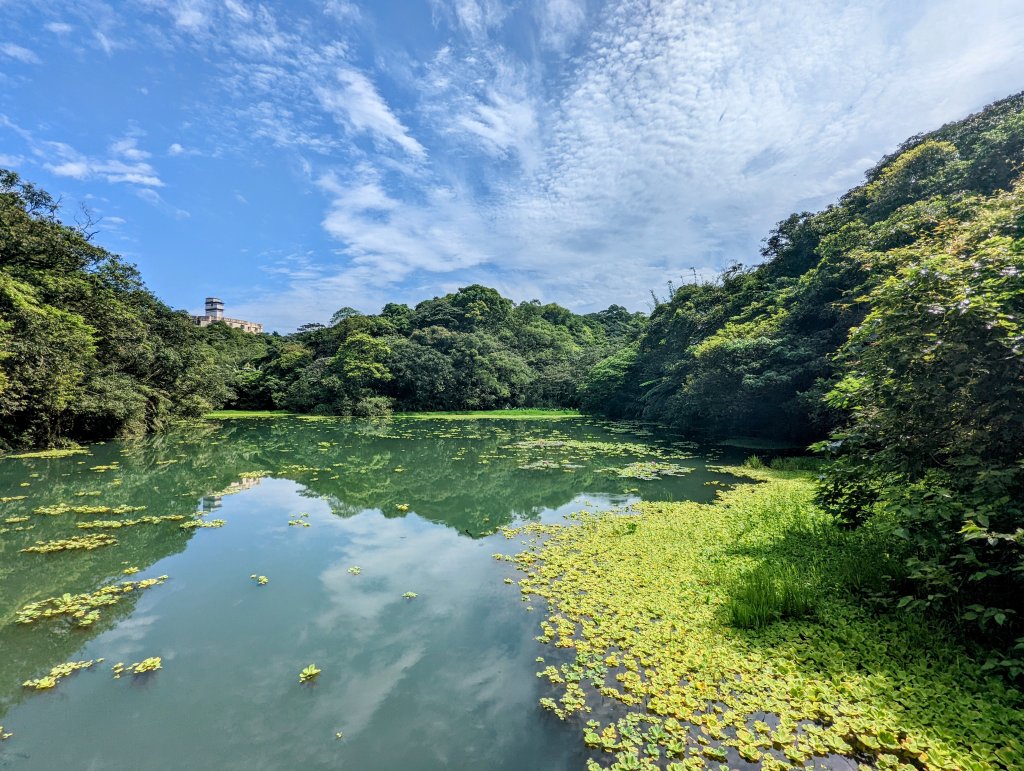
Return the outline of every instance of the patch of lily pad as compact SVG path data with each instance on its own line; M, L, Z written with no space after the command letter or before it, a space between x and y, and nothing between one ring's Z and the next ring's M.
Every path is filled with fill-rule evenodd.
M42 506L34 508L32 513L50 516L57 516L69 513L83 515L118 515L146 510L146 506L120 506L116 507L100 506L90 506L84 505L72 506L65 504L57 504L52 506Z
M623 467L607 468L600 470L621 478L628 478L652 481L667 476L682 476L692 472L692 468L672 463L660 461L642 461L631 463Z
M83 448L62 448L20 453L8 455L5 458L16 459L50 459L63 458L75 455L86 454L90 454L89 451Z
M129 665L119 662L112 667L113 675L114 679L119 679L126 673L139 676L162 669L162 661L161 657L150 657Z
M200 518L197 518L183 523L179 525L180 528L185 529L220 528L225 525L226 521L222 519L204 520Z

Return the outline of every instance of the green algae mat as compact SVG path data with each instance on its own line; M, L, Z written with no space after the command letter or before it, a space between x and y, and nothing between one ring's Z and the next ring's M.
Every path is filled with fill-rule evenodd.
M550 608L537 639L553 649L542 655L540 676L553 686L541 703L558 717L580 727L582 741L602 754L589 765L617 769L775 768L1024 769L1024 698L985 673L939 633L922 628L920 620L873 616L852 599L843 577L870 572L854 536L839 531L812 505L813 479L807 474L738 468L725 469L752 479L725 492L715 504L643 502L626 514L583 513L575 526L533 525L505 530L508 538L529 537L529 547L514 559L526 576L519 582L524 599ZM767 565L794 585L791 615L745 630L736 600L751 596L751 581ZM776 602L785 611L786 596Z

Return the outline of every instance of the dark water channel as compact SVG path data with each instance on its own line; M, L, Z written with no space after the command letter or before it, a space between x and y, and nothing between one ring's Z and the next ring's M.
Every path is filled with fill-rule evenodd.
M702 451L626 428L582 420L394 420L385 422L285 419L228 420L130 443L109 442L65 458L0 459L0 505L0 638L0 724L15 735L0 744L0 766L41 769L296 768L407 769L581 769L585 756L577 728L559 723L536 704L545 693L534 658L547 652L534 638L544 608L527 611L516 586L502 580L519 577L509 564L490 555L518 550L499 528L529 521L559 521L571 511L616 507L642 498L710 500L723 475L705 468L706 462L736 461L727 450ZM15 614L27 603L163 575L166 583L128 593L85 628L64 617L19 625ZM42 554L20 552L33 543L108 532L118 543L97 548ZM643 481L606 470L653 458L691 468L691 473ZM64 661L106 659L42 692L20 685ZM162 670L114 679L110 666L160 656ZM187 518L109 528L79 529L80 523L185 514ZM299 685L299 671L312 662L322 671L312 684ZM224 520L223 527L183 529L199 513L203 521ZM622 442L651 448L652 456L621 452ZM98 512L52 509L61 506L99 506ZM132 513L102 512L120 506L146 507ZM254 574L270 579L263 587L249 577Z

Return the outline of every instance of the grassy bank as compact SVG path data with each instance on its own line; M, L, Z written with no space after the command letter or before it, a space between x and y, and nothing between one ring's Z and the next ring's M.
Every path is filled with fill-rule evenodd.
M204 414L202 418L212 420L219 420L243 418L274 418L295 416L296 413L285 411L255 410L216 410Z
M490 410L455 412L418 412L396 413L389 417L399 418L445 420L500 419L559 419L580 417L581 413L575 410L549 409L504 409L500 410ZM316 417L287 411L233 410L217 410L203 414L205 419L218 420L245 418Z
M510 419L559 419L580 417L581 413L576 410L558 409L536 409L525 408L521 409L510 409L488 410L456 412L417 412L395 413L393 417L400 418L423 419L460 420L487 418Z
M714 504L643 503L635 516L582 514L579 526L525 529L550 536L515 559L527 576L520 583L523 592L548 598L549 614L539 639L566 650L553 656L563 663L540 672L553 683L557 696L541 702L561 718L574 719L592 711L607 718L581 726L586 744L607 752L606 764L618 769L730 767L756 762L766 769L796 766L836 754L880 768L975 769L1024 768L1024 704L1020 694L987 675L951 640L915 618L873 614L862 597L884 584L898 563L869 533L841 531L812 504L814 478L807 472L741 468L729 470L755 480L724 493Z

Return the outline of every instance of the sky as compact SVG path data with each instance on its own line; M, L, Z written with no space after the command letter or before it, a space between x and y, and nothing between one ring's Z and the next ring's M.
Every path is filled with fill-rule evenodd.
M710 278L731 263L757 264L763 237L793 211L821 209L862 180L865 171L909 136L931 130L1024 88L1024 2L1007 0L321 0L258 3L250 0L0 0L0 163L61 198L67 222L80 218L83 206L97 222L95 241L137 265L149 287L171 306L200 313L205 295L221 296L228 313L286 333L305 322L323 322L344 305L375 313L387 302L418 302L475 282L490 285L517 301L539 299L586 313L615 303L646 311L653 291L664 298L667 283Z

